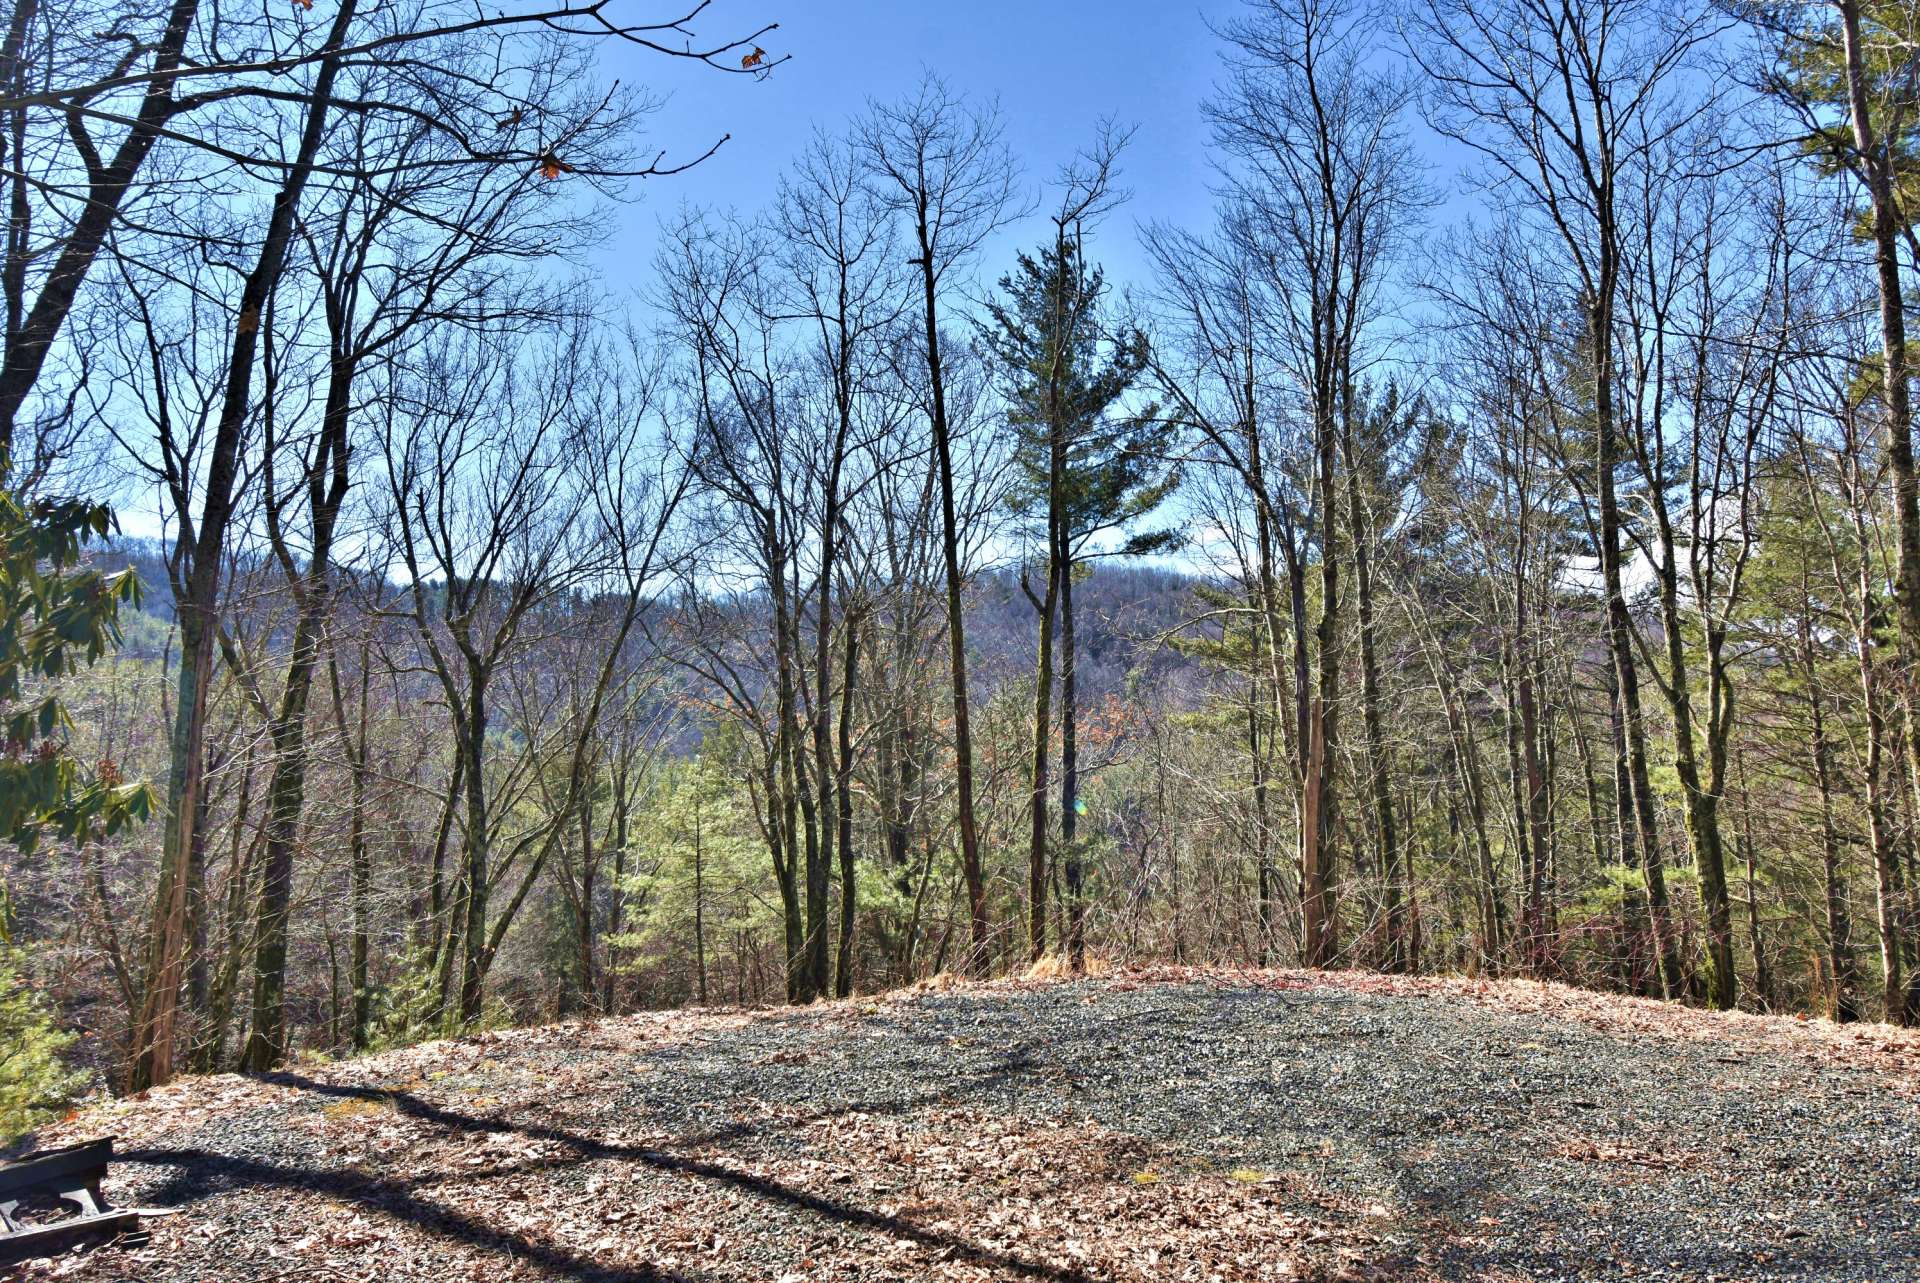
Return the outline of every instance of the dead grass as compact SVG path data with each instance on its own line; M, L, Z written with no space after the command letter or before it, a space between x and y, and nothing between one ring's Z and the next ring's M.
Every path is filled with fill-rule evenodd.
M1111 960L1096 954L1089 954L1085 957L1083 969L1078 974L1073 970L1069 958L1059 953L1048 953L1030 965L1020 979L1029 982L1039 982L1098 978L1112 974L1114 967Z

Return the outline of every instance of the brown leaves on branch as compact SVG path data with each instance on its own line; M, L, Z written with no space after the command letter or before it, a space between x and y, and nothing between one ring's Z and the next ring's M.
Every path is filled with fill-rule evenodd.
M756 46L750 53L742 57L741 63L742 69L751 69L761 66L764 62L766 55L764 49Z
M559 158L553 151L547 150L540 155L537 162L538 171L544 180L554 180L564 174L575 172L575 167Z

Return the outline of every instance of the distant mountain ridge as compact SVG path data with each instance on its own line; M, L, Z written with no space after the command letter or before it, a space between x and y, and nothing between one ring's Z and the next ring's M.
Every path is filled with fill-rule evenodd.
M1094 562L1075 585L1076 673L1084 699L1124 693L1130 676L1158 679L1199 667L1165 644L1166 638L1201 612L1194 591L1206 582L1202 577L1164 566ZM1033 671L1038 616L1021 589L1018 569L1001 566L977 576L969 595L966 614L967 641L973 660L974 691L978 698L987 699L1006 682L1024 678ZM119 537L99 547L91 554L98 565L130 564L140 577L143 591L142 611L165 629L177 616L163 546L155 539ZM129 628L127 653L138 658L158 658L161 647L153 643L154 631Z

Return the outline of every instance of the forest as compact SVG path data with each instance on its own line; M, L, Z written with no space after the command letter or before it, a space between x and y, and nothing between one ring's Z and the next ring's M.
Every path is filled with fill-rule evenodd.
M1920 1023L1920 494L1906 310L1920 257L1920 6L1909 0L1391 0L1242 0L1209 20L1208 221L1180 226L1129 212L1134 101L1089 102L1054 156L1014 155L993 93L926 67L917 89L819 125L803 152L757 158L780 181L764 209L704 204L703 163L747 138L648 136L658 100L607 66L686 66L744 97L803 69L762 0L321 1L219 7L202 0L10 0L0 41L5 347L0 394L0 1141L96 1089L135 1093L189 1072L261 1070L487 1029L672 1007L804 1004L953 976L1072 975L1137 962L1546 980L1709 1009ZM658 242L620 281L586 263L644 187ZM1148 271L1102 267L1125 244Z

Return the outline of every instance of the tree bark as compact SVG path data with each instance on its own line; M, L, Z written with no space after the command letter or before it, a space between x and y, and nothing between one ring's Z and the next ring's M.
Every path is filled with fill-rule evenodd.
M1360 486L1356 443L1350 428L1345 441L1347 456L1347 505L1355 575L1355 592L1362 675L1362 705L1368 787L1379 844L1379 869L1383 902L1383 939L1378 959L1382 971L1397 972L1406 970L1405 929L1401 899L1401 856L1396 816L1391 797L1391 776L1380 687L1373 595L1372 530Z
M1671 999L1682 995L1683 979L1677 936L1672 928L1652 795L1638 669L1634 654L1633 623L1624 592L1620 513L1614 474L1620 461L1612 369L1613 315L1618 256L1610 224L1603 230L1599 296L1590 305L1588 329L1598 437L1597 487L1599 498L1601 560L1606 600L1606 635L1613 668L1637 849L1642 856L1653 948L1663 994Z
M861 617L856 611L846 619L841 680L835 789L838 802L837 827L837 848L839 856L840 905L838 949L833 990L838 998L850 997L854 988L855 937L857 917L857 872L853 841L852 777L854 764L852 723L860 650Z
M930 385L931 421L941 503L941 542L946 581L946 616L952 684L958 822L963 872L967 889L971 930L967 969L972 974L985 974L989 961L989 926L974 797L973 759L963 606L964 576L960 560L960 536L956 515L955 476L938 317L938 291L934 260L933 233L924 197L916 204L916 230L924 308L924 337Z
M199 0L175 0L155 50L152 70L138 110L111 161L87 175L87 192L38 298L21 322L9 328L4 364L0 364L0 460L11 454L17 417L75 303L80 287L104 245L137 174L178 107L171 91L181 68L183 51L198 12ZM22 4L10 26L23 32L38 4ZM76 111L72 117L75 127L84 127L84 118ZM150 1055L142 1075L155 1067ZM345 25L335 22L334 33L342 32ZM289 175L300 172L299 162Z
M1064 853L1067 905L1066 941L1070 970L1077 975L1085 971L1085 943L1084 862L1076 840L1079 798L1079 774L1077 744L1077 709L1076 650L1072 583L1073 563L1070 555L1063 558L1061 581L1062 757L1061 828Z
M1808 623L1803 617L1800 637L1812 738L1812 763L1820 804L1820 828L1824 895L1827 924L1830 993L1829 1015L1840 1023L1852 1022L1860 1016L1857 999L1858 967L1852 943L1851 922L1841 868L1840 844L1833 813L1830 745L1827 738L1824 694L1820 687Z
M350 339L337 328L321 435L310 485L313 532L311 559L303 578L289 579L298 610L289 665L273 726L274 767L268 791L268 831L256 945L251 1031L242 1056L242 1070L265 1072L286 1059L285 990L294 857L303 813L309 753L305 730L322 639L331 608L330 559L336 521L348 487L348 426L355 361L340 345Z
M228 358L226 387L208 458L205 495L182 591L177 596L182 651L170 752L166 826L141 1013L135 1027L129 1081L134 1091L165 1082L173 1076L181 981L186 963L190 860L197 833L205 771L205 724L217 629L219 590L227 529L234 505L241 437L249 416L253 370L266 305L282 274L299 202L313 169L327 119L339 60L330 54L319 62L298 150L273 201L265 239L241 292L239 314ZM328 48L339 48L353 19L358 0L344 0L329 31ZM0 427L5 427L18 403L10 388L0 387Z
M1057 518L1050 498L1047 527L1046 585L1037 606L1039 618L1031 738L1031 786L1029 804L1028 904L1028 961L1036 963L1044 956L1046 940L1046 885L1049 830L1050 772L1054 670L1054 627L1058 606L1059 579ZM1050 484L1050 492L1057 490L1057 485Z

